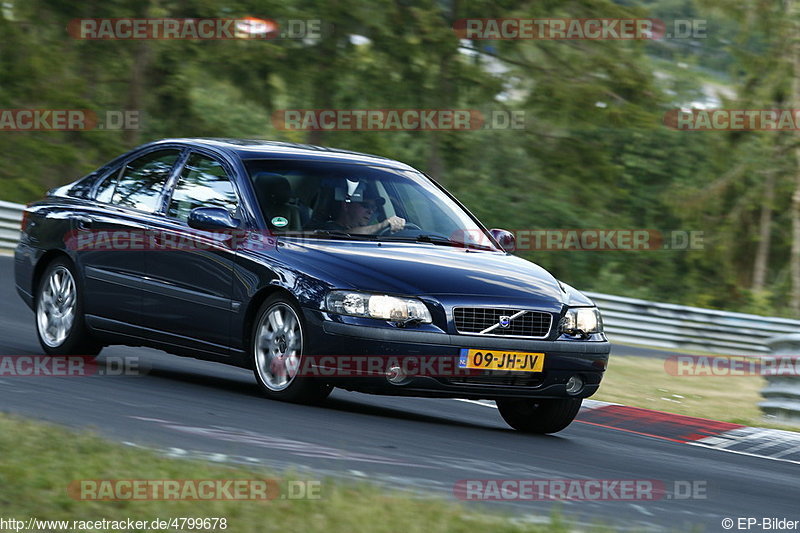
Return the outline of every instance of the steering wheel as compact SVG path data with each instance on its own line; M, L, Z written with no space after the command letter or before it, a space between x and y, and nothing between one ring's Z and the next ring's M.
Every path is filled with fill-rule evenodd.
M396 233L398 233L409 229L414 230L422 231L422 228L414 223L406 222L403 228ZM391 232L391 226L387 226L387 227L377 233L377 235L382 236L386 235Z

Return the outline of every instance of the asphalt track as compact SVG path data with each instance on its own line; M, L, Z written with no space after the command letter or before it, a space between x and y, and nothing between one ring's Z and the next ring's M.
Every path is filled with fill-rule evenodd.
M179 457L201 457L213 461L239 463L276 470L291 469L308 480L329 477L368 480L391 488L452 498L455 482L468 479L550 479L655 480L674 488L674 482L697 482L706 489L705 498L680 499L675 493L656 501L534 501L462 502L489 511L510 513L524 520L545 521L555 506L569 520L582 524L601 522L629 531L686 531L693 526L705 531L723 531L722 518L773 517L800 520L800 465L692 446L577 421L556 436L527 436L509 429L492 406L465 401L379 397L336 391L322 408L263 400L249 371L138 348L112 347L105 350L98 361L110 365L124 357L136 357L146 372L139 376L46 377L0 377L0 404L4 411L77 428L91 428L112 439ZM0 356L41 354L34 332L33 316L14 292L11 257L0 257Z

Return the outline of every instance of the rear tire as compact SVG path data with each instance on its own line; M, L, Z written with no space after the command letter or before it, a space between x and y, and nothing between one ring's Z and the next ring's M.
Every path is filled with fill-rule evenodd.
M282 296L278 295L270 298L262 305L256 317L251 335L250 349L255 378L265 396L269 398L296 403L313 404L322 402L332 391L331 386L315 378L299 375L303 369L303 351L305 336L305 330L301 313L294 303Z
M499 412L505 421L513 428L524 433L543 434L555 433L564 429L573 421L580 409L582 399L577 398L567 398L563 399L504 399L496 401Z
M57 258L46 267L35 293L35 308L37 336L45 354L57 356L88 356L93 357L99 354L104 346L93 338L86 328L81 285L71 262L64 258Z

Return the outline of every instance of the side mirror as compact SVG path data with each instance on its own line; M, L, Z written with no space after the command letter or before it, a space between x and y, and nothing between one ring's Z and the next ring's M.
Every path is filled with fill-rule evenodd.
M222 208L212 208L196 208L191 211L189 215L188 222L189 227L199 230L206 231L233 230L239 228L239 221L233 218L227 210Z
M498 243L504 251L509 252L514 252L516 249L516 242L514 234L509 231L502 229L491 229L490 233L493 237Z

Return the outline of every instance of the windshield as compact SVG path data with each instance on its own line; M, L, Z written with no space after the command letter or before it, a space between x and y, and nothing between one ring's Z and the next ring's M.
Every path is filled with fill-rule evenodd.
M421 173L414 171L348 163L271 160L247 160L246 165L259 203L270 230L275 234L379 240L406 240L484 248L494 248L489 237L462 208Z

